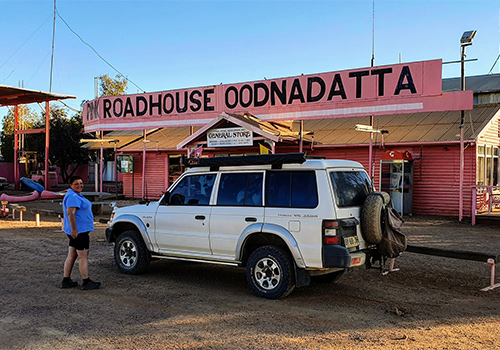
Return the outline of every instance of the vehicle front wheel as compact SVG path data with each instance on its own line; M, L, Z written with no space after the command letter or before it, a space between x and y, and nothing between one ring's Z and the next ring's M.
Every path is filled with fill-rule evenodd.
M129 230L120 234L115 242L114 253L115 262L120 272L127 274L140 274L146 271L150 262L150 253L140 235L137 231Z
M274 246L264 246L255 250L250 256L247 263L246 272L247 281L252 290L257 296L272 299L276 299L284 297L290 294L295 287L294 263L290 255L282 248Z

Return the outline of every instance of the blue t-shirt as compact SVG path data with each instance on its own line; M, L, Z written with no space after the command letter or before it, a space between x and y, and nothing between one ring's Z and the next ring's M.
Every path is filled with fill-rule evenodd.
M77 208L75 215L78 233L86 232L94 230L94 217L92 211L92 206L91 202L80 194L76 192L70 188L66 194L63 200L64 228L64 232L69 235L71 235L71 223L70 225L67 209L73 207Z

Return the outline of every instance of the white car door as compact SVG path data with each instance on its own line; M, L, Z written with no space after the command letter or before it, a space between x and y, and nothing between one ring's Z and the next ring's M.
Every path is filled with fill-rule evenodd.
M156 213L155 234L157 244L161 253L165 253L187 255L211 255L209 236L211 208L209 204L215 178L217 174L211 173L212 174L192 175L185 176L173 189L170 194L168 203L160 204Z

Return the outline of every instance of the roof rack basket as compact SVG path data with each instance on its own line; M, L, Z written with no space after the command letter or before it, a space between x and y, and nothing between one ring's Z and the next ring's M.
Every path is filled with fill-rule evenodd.
M216 169L222 166L233 166L256 165L272 165L273 168L281 168L281 165L286 164L301 164L305 162L306 158L306 154L304 152L300 153L275 154L267 155L255 155L245 156L223 157L199 158L188 158L184 159L184 166L189 167L209 167L212 169Z

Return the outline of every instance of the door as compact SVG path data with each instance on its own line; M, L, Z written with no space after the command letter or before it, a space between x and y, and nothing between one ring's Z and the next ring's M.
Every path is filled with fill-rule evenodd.
M176 253L186 255L211 255L209 236L211 207L209 205L216 174L212 174L192 175L185 176L170 193L168 204L159 205L156 216L155 229L155 236L160 252L165 253Z
M224 258L235 259L235 249L239 238L245 230L261 230L264 214L264 209L262 201L263 197L263 172L239 173L231 173L222 173L220 179L216 202L212 209L210 224L210 238L213 255Z

